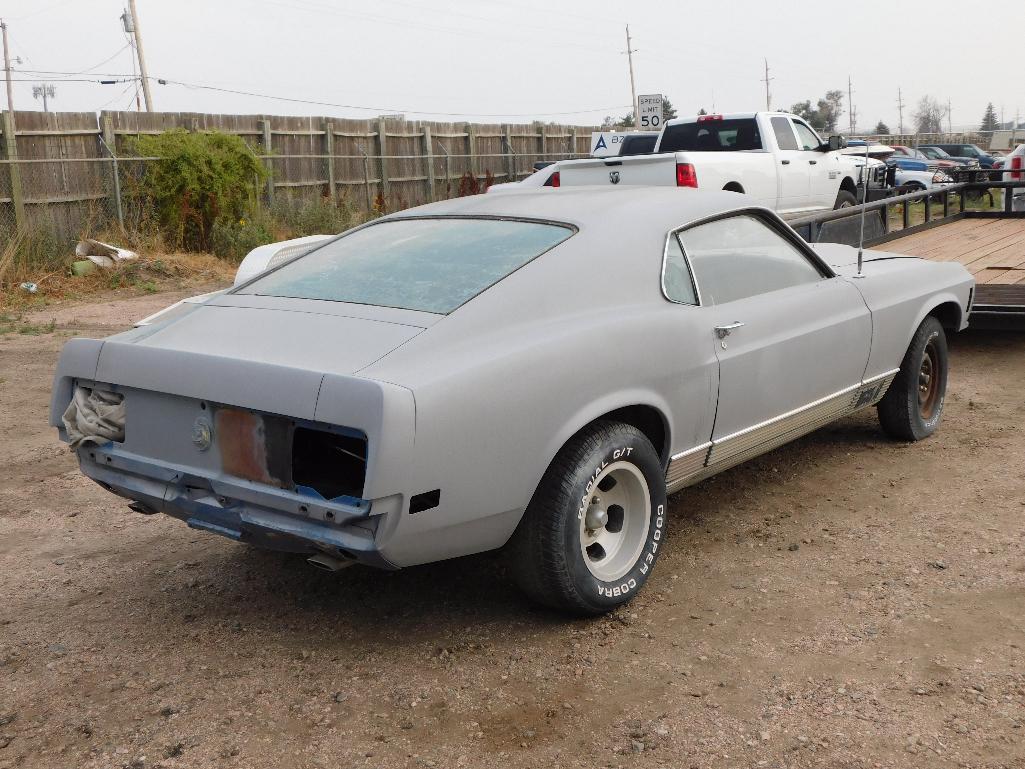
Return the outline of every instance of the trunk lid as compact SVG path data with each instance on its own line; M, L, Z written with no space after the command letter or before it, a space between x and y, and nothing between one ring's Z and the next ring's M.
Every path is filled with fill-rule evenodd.
M224 296L163 324L146 327L104 341L94 375L97 381L199 399L313 420L324 376L351 377L423 331L439 316L303 300L280 300L264 297L243 297L258 306L238 306L240 297Z

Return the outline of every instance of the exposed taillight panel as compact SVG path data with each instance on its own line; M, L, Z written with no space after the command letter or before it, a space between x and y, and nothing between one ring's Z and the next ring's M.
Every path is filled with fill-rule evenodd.
M698 182L695 169L693 165L689 163L676 163L676 183L678 187L685 187L698 188Z
M548 179L543 186L548 186L556 188L560 187L560 171L555 171Z
M1011 174L1011 179L1015 180L1019 180L1023 178L1023 174L1021 172L1023 168L1023 157L1019 155L1011 158L1010 168L1015 172Z

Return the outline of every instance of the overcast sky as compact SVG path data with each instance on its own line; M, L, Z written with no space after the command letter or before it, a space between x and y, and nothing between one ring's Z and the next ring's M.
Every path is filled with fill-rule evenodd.
M702 108L724 112L765 108L764 58L768 59L773 109L820 97L829 89L846 89L851 76L859 125L868 131L881 119L896 132L898 87L903 90L905 128L919 98L926 94L951 101L953 126L978 126L988 100L1010 121L1018 108L1025 119L1025 71L1022 67L1025 0L990 0L977 6L954 0L932 0L919 13L893 11L898 4L874 0L858 3L779 3L757 0L705 3L665 0L381 0L357 3L340 0L137 0L149 76L186 84L152 85L155 110L369 117L385 112L404 112L409 118L522 122L539 119L586 124L629 111L630 91L624 25L631 24L637 93L665 93L683 116ZM125 2L118 0L0 0L0 13L8 24L12 54L23 60L14 73L15 109L42 109L31 88L45 79L57 88L50 109L72 111L136 108L132 83L71 82L76 79L118 79L133 76L133 58L119 20ZM189 87L204 86L339 105L321 106Z

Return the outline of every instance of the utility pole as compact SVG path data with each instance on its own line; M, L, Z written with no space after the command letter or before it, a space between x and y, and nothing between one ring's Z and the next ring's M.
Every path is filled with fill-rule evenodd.
M33 98L37 99L41 97L43 101L43 106L44 112L48 112L48 98L55 98L55 88L52 84L44 83L45 84L33 86Z
M129 0L129 9L125 9L122 19L126 33L130 34L134 40L134 46L137 56L147 113L153 111L150 87L139 26L136 0Z
M903 112L904 104L902 98L902 91L899 87L898 92L898 102L897 102L899 118L899 134L903 135Z
M8 110L13 118L14 107L13 106L13 98L10 61L9 53L7 27L6 23L0 20L0 30L2 30L2 35L4 54L4 61L6 80L6 86Z
M856 111L853 102L852 95L853 93L851 77L849 75L848 82L848 99L849 121L849 132L852 136L855 132L856 122Z
M952 133L952 118L951 101L948 96L947 105L948 129L948 133Z
M767 62L767 58L764 59L765 73L764 78L761 80L765 83L766 97L766 110L771 112L771 106L770 81L774 79L769 77L769 67Z
M626 28L626 43L627 47L625 52L628 57L631 91L631 101L633 112L634 126L634 130L639 130L639 115L635 85L633 64L632 63L632 53L636 51L631 46L632 42L629 30L629 26L627 23Z

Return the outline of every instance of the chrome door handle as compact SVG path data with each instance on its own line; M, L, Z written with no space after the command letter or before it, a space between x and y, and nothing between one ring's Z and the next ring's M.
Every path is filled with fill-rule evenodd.
M714 327L716 334L719 339L723 339L731 334L732 331L746 325L742 322L737 321L732 323Z

